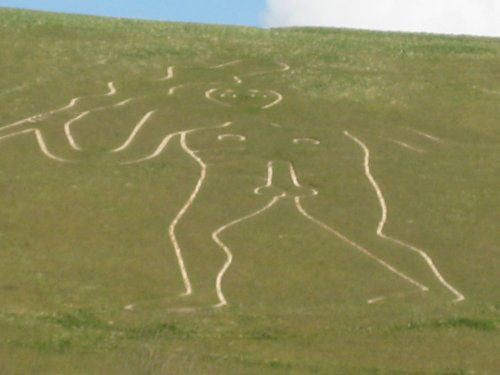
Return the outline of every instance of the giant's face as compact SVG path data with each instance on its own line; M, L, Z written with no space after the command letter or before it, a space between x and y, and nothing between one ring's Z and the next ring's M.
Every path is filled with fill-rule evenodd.
M207 99L229 107L241 107L266 109L278 104L282 99L282 95L272 90L245 89L241 88L215 88L217 89L212 89L206 92Z

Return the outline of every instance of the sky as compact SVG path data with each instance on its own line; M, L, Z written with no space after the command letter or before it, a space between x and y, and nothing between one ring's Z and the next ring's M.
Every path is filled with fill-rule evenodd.
M329 26L397 31L425 32L495 36L500 37L500 0L268 0L267 9L264 16L264 24L273 26L304 25Z
M138 0L0 0L0 7L14 7L52 11L171 21L230 24L263 27L308 26L325 26L394 31L426 32L450 34L462 34L500 37L500 0Z
M11 7L51 11L134 18L173 21L207 23L232 24L254 26L262 26L261 19L262 13L266 6L266 0L0 0L0 7Z

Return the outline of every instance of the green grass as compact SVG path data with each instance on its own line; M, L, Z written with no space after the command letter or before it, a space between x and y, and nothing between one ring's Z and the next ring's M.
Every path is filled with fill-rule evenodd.
M443 321L437 321L425 323L413 322L409 323L406 327L401 327L400 329L416 330L425 329L444 329L467 328L473 330L494 332L498 330L497 323L492 320L485 320L465 318L457 318L455 319L450 319Z
M494 374L498 372L499 321L498 220L500 85L500 39L370 32L322 28L260 29L136 21L0 9L0 127L67 104L70 98L88 96L69 111L58 113L29 126L41 127L50 152L79 163L58 163L42 155L32 134L0 140L0 374L462 374ZM267 161L275 160L275 185L291 194L298 192L289 179L287 162L292 161L304 186L320 190L316 198L303 198L304 209L431 288L422 294L299 214L292 200L286 198L261 215L228 229L220 236L234 253L234 262L222 281L229 306L215 311L209 305L216 302L214 275L226 259L210 236L219 227L263 207L273 195L255 196L253 189L265 183ZM174 140L158 159L128 167L118 163L150 154L167 133L198 127L205 129L188 135L188 143L209 164L207 182L176 230L196 292L190 300L178 298L184 287L168 236L168 226L188 198L198 179L199 167ZM385 233L426 250L447 280L467 297L463 303L451 304L453 297L435 278L421 258L374 235L381 213L377 198L363 172L363 152L343 134L344 129L364 141L371 150L371 170L385 196L389 212ZM63 132L63 124L82 111L103 105L108 106L132 96L143 98L128 106L100 111L74 125L73 134L86 151L78 153L70 148ZM127 152L114 158L107 152L122 143L139 119L154 108L158 110ZM204 91L215 86L233 89L239 94L230 109L205 100ZM258 109L269 98L252 99L247 89L275 90L284 95L283 103L266 111ZM236 133L246 136L245 149L223 148L220 133ZM289 72L248 76L244 74L276 69L280 61L292 66ZM165 75L167 66L175 66L175 77L166 83L152 81ZM318 138L320 145L293 144L293 138ZM112 97L88 97L105 93L111 80L119 91ZM167 97L166 88L188 82L194 83ZM237 59L243 62L217 71L209 67ZM391 141L402 141L426 152L418 154ZM369 306L366 300L382 294L390 298ZM443 141L437 143L412 131L429 133ZM209 129L227 121L235 122L230 129ZM234 74L244 79L241 87L233 83ZM172 312L183 307L195 308L192 312Z

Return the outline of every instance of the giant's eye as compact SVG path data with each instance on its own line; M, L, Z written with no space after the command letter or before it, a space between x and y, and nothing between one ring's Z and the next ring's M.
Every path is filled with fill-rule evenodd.
M220 134L222 135L218 135L217 139L220 141L227 140L234 140L242 142L246 140L246 137L242 135L236 134Z
M268 95L260 90L253 89L248 91L250 97L253 98L258 99L262 98L263 99L267 99L268 97Z
M220 92L219 96L221 99L228 98L236 98L237 96L237 95L234 90L228 89Z
M317 139L313 138L297 138L293 139L293 141L294 144L304 144L319 145L320 143L321 142Z

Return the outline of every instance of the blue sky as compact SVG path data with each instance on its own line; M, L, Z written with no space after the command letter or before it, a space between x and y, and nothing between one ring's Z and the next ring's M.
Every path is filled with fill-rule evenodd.
M134 18L163 20L168 21L178 21L231 24L257 26L261 25L262 14L266 6L266 0L0 0L0 7L12 7L73 13L79 13Z
M434 33L478 35L500 37L500 0L0 0L0 7L17 7L53 11L160 20L243 25L265 27L296 26L327 26L391 31L428 32Z

